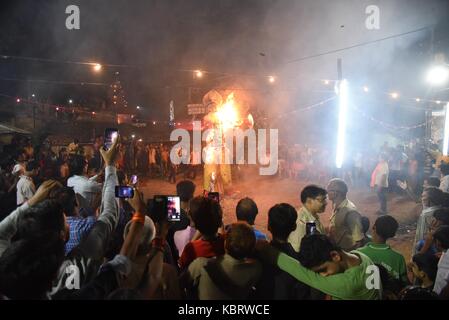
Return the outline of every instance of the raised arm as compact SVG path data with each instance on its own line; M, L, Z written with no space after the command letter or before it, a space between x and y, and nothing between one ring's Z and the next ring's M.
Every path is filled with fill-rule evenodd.
M57 187L61 187L60 183L54 180L48 180L43 183L38 189L32 198L12 212L0 223L0 257L9 245L12 237L16 234L17 230L17 225L20 215L30 207L35 205L47 199L49 194L51 190Z
M118 154L119 136L110 149L106 151L100 148L100 151L106 165L105 172L105 182L103 187L101 207L100 210L100 216L88 235L80 244L78 248L85 256L96 259L101 259L104 255L110 238L117 225L119 217L119 207L118 202L115 197L115 188L118 184L118 181L115 164L117 159Z

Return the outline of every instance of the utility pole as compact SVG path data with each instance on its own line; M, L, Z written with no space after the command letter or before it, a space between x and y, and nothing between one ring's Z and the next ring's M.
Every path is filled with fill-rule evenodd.
M337 69L338 81L341 81L343 79L342 68L342 59L340 58L338 58L337 63Z

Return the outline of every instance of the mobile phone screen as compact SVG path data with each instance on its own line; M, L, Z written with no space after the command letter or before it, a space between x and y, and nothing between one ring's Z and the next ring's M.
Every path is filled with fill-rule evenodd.
M307 222L306 225L306 234L308 235L317 233L316 232L316 223L314 222Z
M167 213L168 221L180 221L181 217L180 198L181 197L175 196L167 196Z
M118 136L118 129L112 128L108 128L105 130L104 141L104 148L105 150L109 150L117 138Z
M132 175L131 178L130 182L134 185L137 184L138 180L138 179L137 175Z
M115 196L118 198L133 198L134 196L134 191L133 187L127 186L116 186L115 189Z
M218 202L220 202L219 192L209 192L208 194L208 198Z

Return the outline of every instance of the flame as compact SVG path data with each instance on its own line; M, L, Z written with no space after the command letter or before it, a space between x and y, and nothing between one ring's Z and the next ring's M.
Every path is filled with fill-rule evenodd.
M223 131L234 128L239 125L239 116L237 111L234 96L234 92L228 95L225 103L217 108L217 111L215 112L215 116L219 125Z

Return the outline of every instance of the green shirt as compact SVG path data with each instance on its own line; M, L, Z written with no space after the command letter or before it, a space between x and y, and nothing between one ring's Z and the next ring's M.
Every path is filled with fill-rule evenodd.
M357 251L361 252L368 256L374 263L379 264L386 268L387 270L394 279L400 280L403 284L407 284L408 282L406 265L404 257L399 253L394 250L387 244L375 244L371 242L365 246L361 248L357 249Z
M376 300L381 298L380 290L376 289L369 289L367 283L372 282L368 278L374 274L367 268L374 264L367 256L362 253L353 251L361 260L361 264L354 267L348 268L345 272L325 277L317 273L302 266L298 261L283 253L280 253L277 260L277 266L282 270L288 273L298 280L322 292L331 296L336 300Z

